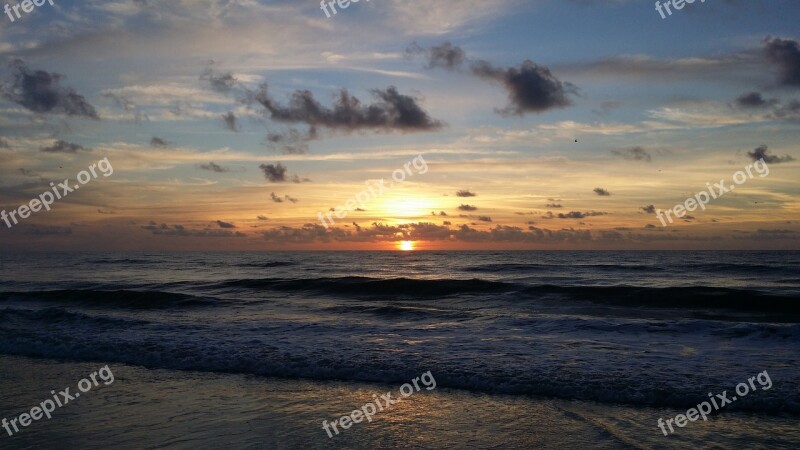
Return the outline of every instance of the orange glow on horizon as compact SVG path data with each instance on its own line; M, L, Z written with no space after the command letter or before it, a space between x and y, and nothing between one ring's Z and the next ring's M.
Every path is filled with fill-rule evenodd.
M398 246L401 251L413 251L415 246L413 241L401 241Z

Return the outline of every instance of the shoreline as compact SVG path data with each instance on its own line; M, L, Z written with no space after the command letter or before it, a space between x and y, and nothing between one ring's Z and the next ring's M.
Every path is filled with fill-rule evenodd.
M656 419L679 410L647 408L553 399L538 399L521 396L493 395L442 388L418 392L374 416L371 423L362 422L329 439L321 422L344 415L387 391L396 391L400 386L352 382L293 380L244 375L152 369L111 363L116 381L58 410L52 419L36 422L13 437L2 434L0 446L15 448L49 447L56 441L74 448L104 448L112 445L121 448L212 448L222 446L238 448L375 448L398 447L429 448L489 448L501 444L503 448L590 448L663 448L711 443L732 445L741 439L787 449L800 443L800 432L796 428L796 418L737 412L727 413L688 426L665 438L656 427ZM98 362L79 363L0 355L0 417L10 417L38 404L51 389L72 385L102 364Z

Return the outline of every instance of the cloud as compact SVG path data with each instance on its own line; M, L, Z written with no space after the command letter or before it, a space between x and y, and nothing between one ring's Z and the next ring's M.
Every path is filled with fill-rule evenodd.
M223 120L226 128L234 132L238 132L239 130L238 124L238 120L236 116L233 112L229 112L222 115Z
M288 105L284 106L275 101L269 93L266 85L262 85L261 89L255 94L251 94L252 100L262 105L271 119L277 122L288 123L303 123L313 127L323 127L333 130L339 130L347 133L364 130L414 132L437 130L443 127L444 123L433 119L420 107L416 98L400 94L395 87L391 86L384 90L376 89L371 91L377 102L364 106L359 99L350 95L345 88L339 91L332 107L327 107L320 104L309 90L298 90L293 93Z
M421 54L426 56L428 60L426 68L430 69L437 68L443 68L449 70L455 70L461 68L466 61L466 53L460 47L454 46L449 42L445 42L438 46L433 46L428 49L423 48L415 42L410 45L406 51L408 55Z
M199 165L199 168L204 170L211 171L217 173L224 173L229 172L229 169L223 167L211 161L207 164L203 164Z
M657 213L656 212L656 207L653 205L649 205L645 207L640 208L646 213L653 214Z
M328 229L316 224L308 224L297 228L284 226L263 232L262 236L266 241L280 243L305 243L338 241L343 242L393 242L410 239L425 241L497 242L561 242L603 240L601 233L595 238L589 230L576 230L572 229L552 230L542 229L530 226L527 231L517 227L498 225L488 230L480 230L464 225L450 229L450 223L446 222L441 226L431 223L419 222L394 226L373 222L370 227L357 226L354 231L332 227Z
M642 161L651 162L652 158L650 154L643 148L639 146L634 147L622 150L612 150L611 153L615 155L620 156L625 160Z
M597 195L602 196L611 196L611 193L605 189L601 188L598 187L593 190Z
M257 218L259 221L267 221L269 220L266 216L261 215L257 216Z
M553 109L564 108L572 104L568 94L577 94L578 90L574 84L559 81L547 67L539 65L530 60L525 60L519 67L499 68L484 60L468 60L463 49L446 42L441 45L426 49L416 44L410 45L406 52L411 55L418 54L427 57L427 68L441 68L452 71L465 72L464 66L468 66L467 73L485 80L497 82L503 85L508 94L510 104L498 112L503 115L514 115L521 116L528 113L538 114Z
M544 206L546 207L556 209L558 209L564 207L560 204L554 203L549 203Z
M274 183L283 182L287 182L286 176L287 168L280 163L276 165L270 164L261 164L259 167L264 173L266 179Z
M762 160L766 163L771 164L775 164L789 162L796 160L788 154L782 157L774 155L768 155L769 150L766 145L761 145L752 151L747 153L754 161Z
M476 218L480 221L487 222L492 222L492 221L491 217L487 216L479 216Z
M272 145L279 147L282 154L289 155L296 155L308 153L309 147L307 142L317 139L317 134L316 127L310 126L308 133L302 133L296 129L292 128L284 132L272 132L267 135L267 141Z
M241 232L233 232L228 230L207 228L201 229L189 229L182 225L168 225L164 223L160 224L151 221L148 225L140 227L143 229L151 232L152 234L157 235L183 237L223 238L232 237L246 237L246 234ZM221 227L225 222L218 221L217 225Z
M74 154L80 151L90 151L90 150L78 144L70 143L62 140L58 140L52 145L47 147L41 148L41 152L52 153L69 153Z
M476 206L469 205L465 204L461 204L458 208L459 210L464 211L474 211L478 209Z
M234 224L217 220L216 223L220 228L227 229L232 229L237 227Z
M590 211L588 212L572 211L566 214L560 213L556 217L560 219L582 219L588 217L601 216L608 215L608 213L602 212Z
M95 109L83 96L77 94L72 88L60 87L60 81L64 76L57 73L50 73L40 70L30 71L23 62L17 60L12 63L13 72L11 79L2 86L3 95L9 100L22 106L31 111L38 113L61 113L70 116L84 117L94 119L100 119Z
M800 46L797 41L792 40L775 38L766 38L764 41L766 55L768 60L779 67L779 81L781 85L787 86L800 87Z
M468 190L459 190L456 194L457 197L467 198L468 197L475 197L478 195L475 193L471 192Z
M577 93L577 88L572 84L559 81L550 71L547 67L538 65L527 59L517 68L497 68L484 61L480 61L473 66L472 72L482 78L501 82L508 92L510 105L499 112L505 115L516 115L521 116L527 113L541 113L551 109L563 108L573 104L566 94Z
M208 62L207 66L199 79L208 87L216 92L227 93L231 91L236 84L237 80L230 72L221 74L217 74L213 67L215 63L213 60Z
M751 93L744 94L738 97L735 101L735 105L741 108L746 109L755 109L762 108L773 105L777 103L777 99L772 99L768 100L764 99L759 92L749 92Z
M273 192L270 195L271 198L273 202L278 203L283 203L284 199L278 196Z
M162 147L161 148L169 146L169 142L163 139L153 136L150 142L150 146L156 148Z

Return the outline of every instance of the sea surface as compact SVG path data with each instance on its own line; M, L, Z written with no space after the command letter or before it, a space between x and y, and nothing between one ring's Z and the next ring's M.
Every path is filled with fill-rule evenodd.
M507 399L584 402L601 411L606 407L646 410L653 430L632 433L653 433L646 439L663 439L652 415L687 409L767 370L773 387L758 390L725 407L723 414L739 414L782 424L772 435L783 433L783 424L800 421L800 252L403 252L155 253L118 254L78 253L0 255L0 356L74 363L118 364L149 370L318 382L371 383L397 387L430 370L440 390ZM507 430L506 435L522 443L527 430ZM318 418L335 417L332 411L319 411ZM800 443L797 430L785 439ZM364 403L352 399L353 410ZM329 438L320 432L320 446ZM56 386L41 386L44 394ZM64 386L77 382L67 377Z

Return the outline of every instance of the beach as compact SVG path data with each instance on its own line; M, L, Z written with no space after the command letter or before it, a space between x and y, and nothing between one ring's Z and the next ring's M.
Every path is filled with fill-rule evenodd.
M736 253L709 252L692 255L677 253L579 252L571 253L491 252L418 254L317 252L267 255L234 253L77 255L61 268L48 256L5 257L0 296L0 351L2 355L2 415L10 420L50 397L50 391L72 386L107 365L114 375L114 383L100 385L12 436L3 435L2 448L38 448L49 442L70 442L81 448L215 448L222 444L240 448L626 448L735 447L738 442L784 449L797 445L799 334L794 269L799 260L797 252ZM732 392L751 377L749 395L714 410L708 417L676 426L665 436L657 425L723 392ZM402 401L329 436L322 423L337 420L389 391ZM399 394L402 386L429 371L435 386L421 385L406 398Z

